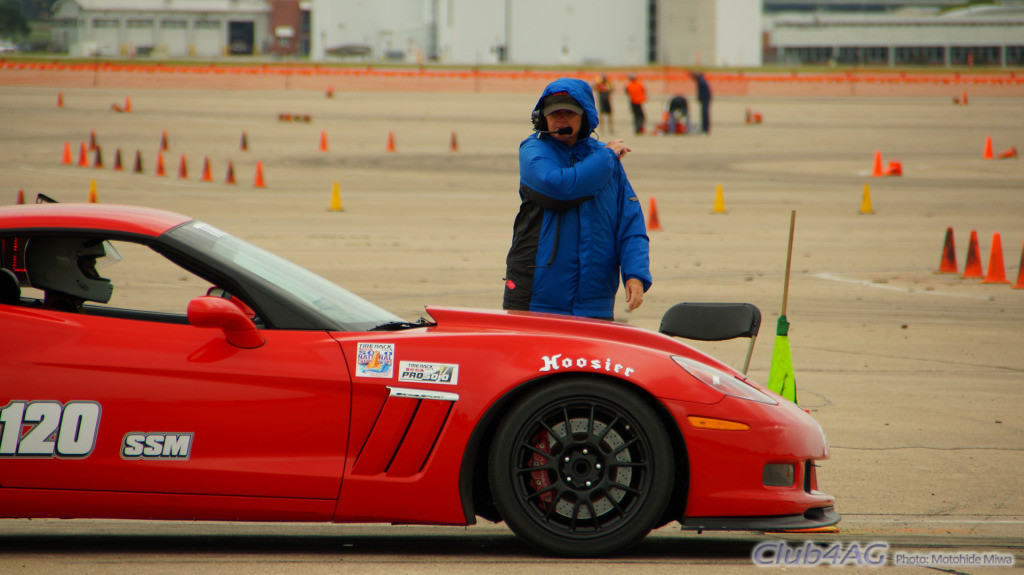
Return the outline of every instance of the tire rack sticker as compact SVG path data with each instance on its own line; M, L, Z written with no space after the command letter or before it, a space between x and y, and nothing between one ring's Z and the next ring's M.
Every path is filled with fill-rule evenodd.
M395 343L358 343L356 363L356 377L393 378L393 373L395 354Z
M92 401L70 401L65 404L55 401L12 401L0 410L0 457L84 458L91 454L96 444L101 412L99 403Z
M451 385L457 385L459 364L448 364L421 362L401 361L399 365L399 371L398 382L432 383Z

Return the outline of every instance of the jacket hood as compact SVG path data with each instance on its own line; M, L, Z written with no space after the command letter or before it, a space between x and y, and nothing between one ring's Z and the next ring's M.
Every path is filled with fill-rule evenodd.
M537 102L534 111L540 113L543 101L547 96L561 92L565 92L579 103L583 109L585 118L589 131L586 135L587 136L596 129L599 123L599 118L592 90L589 84L583 80L568 78L561 78L552 82L545 88Z

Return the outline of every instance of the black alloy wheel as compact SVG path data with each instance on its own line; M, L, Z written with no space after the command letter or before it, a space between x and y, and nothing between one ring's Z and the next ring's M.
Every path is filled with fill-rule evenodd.
M524 542L546 553L582 557L613 554L644 538L663 514L672 494L675 466L670 440L660 419L644 399L621 384L578 376L533 391L511 408L498 427L489 460L489 476L496 505L507 524Z

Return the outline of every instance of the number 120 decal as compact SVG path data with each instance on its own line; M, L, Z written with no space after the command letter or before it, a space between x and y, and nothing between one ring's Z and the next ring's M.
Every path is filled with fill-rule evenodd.
M65 404L55 401L12 401L0 410L0 457L41 457L80 458L88 456L95 447L101 413L100 404L90 401L70 401Z

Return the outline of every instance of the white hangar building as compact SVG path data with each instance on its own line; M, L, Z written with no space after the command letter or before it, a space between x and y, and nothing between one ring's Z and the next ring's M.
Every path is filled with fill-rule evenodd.
M51 25L52 39L57 48L75 56L125 57L151 54L158 57L214 57L230 54L254 54L268 38L269 6L262 0L59 0L54 4Z
M937 66L1024 66L1024 2L1005 2L1001 4L981 5L953 8L942 6L906 6L884 11L835 10L777 14L769 17L771 51L782 64L826 64L900 66L914 65Z
M679 66L759 66L761 62L762 0L311 0L311 60L352 59L414 63L434 63L460 65L484 65L504 63L519 65L616 66L623 67L656 64Z

